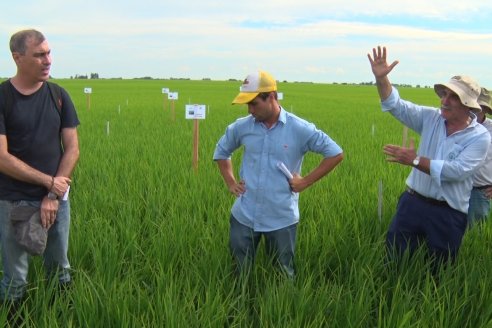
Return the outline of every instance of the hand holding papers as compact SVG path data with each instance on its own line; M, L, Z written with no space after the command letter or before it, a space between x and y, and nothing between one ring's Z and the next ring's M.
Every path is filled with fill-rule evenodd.
M277 166L282 172L289 180L293 178L293 176L289 170L288 169L283 162L279 162L278 161Z

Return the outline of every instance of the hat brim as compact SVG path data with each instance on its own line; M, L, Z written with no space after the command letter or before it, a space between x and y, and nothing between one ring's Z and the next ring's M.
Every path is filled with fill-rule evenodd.
M234 99L232 102L232 104L246 104L250 102L259 95L259 92L240 92Z
M482 110L477 100L471 99L463 99L461 95L463 91L454 85L452 84L447 83L449 84L435 84L434 86L434 90L436 94L437 94L440 98L445 88L450 90L457 94L462 104L467 107L474 111L480 111Z

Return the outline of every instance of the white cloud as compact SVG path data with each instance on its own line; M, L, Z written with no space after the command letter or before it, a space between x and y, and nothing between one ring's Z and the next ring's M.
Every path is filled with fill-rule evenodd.
M185 76L195 78L209 77L219 79L232 77L240 78L250 70L260 68L277 72L277 77L282 80L297 80L358 82L372 79L366 55L375 45L388 45L390 57L402 61L391 75L402 83L429 84L442 74L452 75L458 70L469 73L492 86L492 71L485 66L492 53L492 33L480 33L454 25L434 25L433 21L469 20L492 12L492 3L484 1L393 1L299 0L243 1L183 1L168 3L145 0L137 2L121 1L62 1L49 0L42 3L24 1L22 6L9 3L9 16L0 18L0 39L7 43L11 33L23 27L36 27L46 34L53 49L53 76L66 76L96 72L103 77L130 77L150 75L156 77ZM13 67L10 57L0 55L0 76L12 75ZM391 16L413 17L421 24L411 25L412 21L391 22ZM0 6L0 13L6 13L4 1ZM420 23L430 18L427 25Z

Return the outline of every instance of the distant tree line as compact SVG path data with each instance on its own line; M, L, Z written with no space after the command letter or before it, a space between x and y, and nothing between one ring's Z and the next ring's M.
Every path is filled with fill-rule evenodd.
M99 79L99 74L97 73L90 73L90 75L82 75L76 74L75 76L71 76L70 79Z
M88 75L82 75L76 74L75 76L71 76L70 79L98 79L100 78L98 73L91 73ZM373 80L368 82L353 83L341 82L332 82L332 84L337 85L337 84L344 85L367 85L371 86L376 84ZM422 86L418 84L414 86L410 84L400 84L394 83L393 85L396 87L404 87L427 88L431 88L428 86ZM155 78L148 76L139 77L132 78L138 80L152 80ZM174 77L170 77L169 80L191 80L191 78L184 77L178 78ZM241 81L241 80L233 78L229 78L228 81L234 82ZM208 81L213 80L209 77L205 77L201 80ZM299 81L295 81L292 83L302 83ZM110 78L113 79L123 79L120 77L116 78ZM284 80L283 83L290 83L286 80ZM303 83L312 83L314 82L301 82ZM156 78L159 79L161 78Z
M410 84L400 84L394 83L392 84L396 87L415 87L412 85ZM358 84L360 85L375 85L375 82L371 81L369 82L362 82ZM416 84L415 88L431 88L428 86L421 86L420 84ZM340 83L343 84L348 84L346 83ZM332 84L337 84L336 82Z

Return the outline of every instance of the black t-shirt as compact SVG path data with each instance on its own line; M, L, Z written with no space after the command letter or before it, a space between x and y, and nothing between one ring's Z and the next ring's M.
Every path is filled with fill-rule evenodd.
M36 92L27 96L21 94L8 82L8 87L12 88L14 98L12 110L5 109L5 100L0 101L0 134L6 135L9 153L36 169L52 176L56 174L63 152L61 141L61 129L79 126L79 121L72 101L66 91L62 88L62 107L61 112L57 109L46 83ZM45 187L16 180L0 172L0 199L7 200L40 200L46 195L47 191Z

